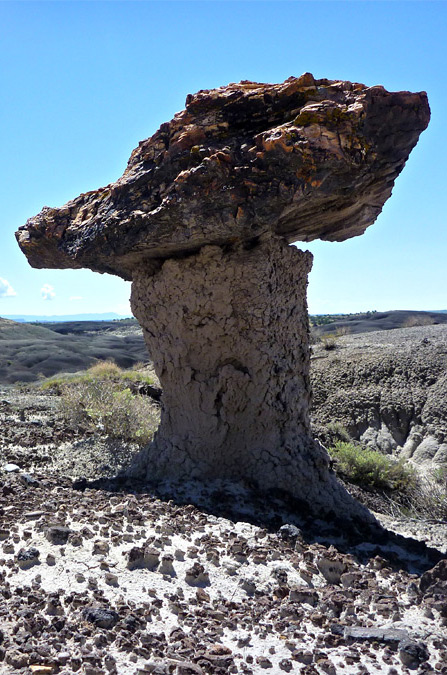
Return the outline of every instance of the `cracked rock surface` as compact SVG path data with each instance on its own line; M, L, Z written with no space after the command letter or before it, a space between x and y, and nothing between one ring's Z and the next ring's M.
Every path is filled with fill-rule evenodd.
M376 219L421 132L426 128L430 115L426 93L388 92L382 87L325 79L316 80L308 72L299 78L293 77L278 85L245 81L187 96L185 108L133 151L124 175L114 184L81 195L60 208L45 208L17 232L18 241L33 267L88 267L132 279L135 265L148 258L163 259L193 251L207 244L223 245L255 238L270 231L288 241L309 241L316 238L339 241L361 234Z

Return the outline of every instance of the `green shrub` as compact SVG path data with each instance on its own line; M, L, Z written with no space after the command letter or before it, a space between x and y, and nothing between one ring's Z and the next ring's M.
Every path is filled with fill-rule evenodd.
M388 490L407 491L416 484L415 472L401 461L397 461L387 456L375 451L362 449L361 447L345 442L339 441L328 450L335 463L336 469L350 481L362 487Z
M341 422L334 421L327 423L326 428L327 434L332 438L334 443L340 441L347 443L351 443L351 437L348 431Z
M129 388L123 388L121 383L99 378L75 382L63 385L61 391L61 409L66 420L73 425L80 425L108 436L135 442L139 444L146 444L151 440L159 422L159 407L148 398L132 393Z

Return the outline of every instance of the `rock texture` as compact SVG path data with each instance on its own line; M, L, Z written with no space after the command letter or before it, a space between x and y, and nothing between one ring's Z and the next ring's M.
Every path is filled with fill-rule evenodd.
M109 481L85 483L80 490L46 463L35 473L39 484L31 488L22 481L23 472L5 473L0 461L0 668L2 675L21 673L83 673L91 675L143 675L148 672L169 675L259 675L263 673L368 673L372 675L418 673L447 673L447 642L446 561L439 551L427 549L422 543L378 531L371 542L353 527L340 532L339 523L292 516L287 504L255 496L231 481L209 481L206 485L184 480L152 489L130 482L120 488ZM71 533L65 544L49 539L46 533L56 522ZM22 469L30 467L35 456L31 450L21 459ZM423 525L419 536L428 537ZM445 551L445 524L442 539Z
M327 454L310 436L308 416L309 394L307 317L305 291L311 256L286 246L290 241L320 238L340 241L363 232L377 217L420 134L429 122L429 109L425 93L389 93L385 89L338 81L318 80L307 74L276 85L245 82L187 96L186 108L134 151L124 174L115 184L83 195L59 209L45 208L16 235L31 264L37 267L87 267L133 280L132 306L142 325L164 392L164 410L159 434L137 469L148 467L150 475L239 476L296 493L319 510L342 510L353 515L361 512L330 474Z
M241 474L267 488L280 485L294 492L297 475L302 477L301 497L329 504L327 496L319 495L327 472L327 454L309 439L309 354L307 346L306 281L311 262L311 256L274 238L268 238L255 248L242 248L226 252L219 246L203 247L199 255L167 260L157 272L149 277L145 266L135 274L132 292L133 311L143 327L149 351L154 357L154 366L163 384L163 408L160 428L148 464L148 477L169 474L234 477ZM320 481L314 478L321 473Z
M280 673L363 672L372 675L447 672L447 524L376 515L389 529L343 526L340 516L330 522L293 510L290 500L263 494L228 480L160 482L152 487L139 481L102 479L89 482L79 476L110 476L101 446L100 428L89 453L72 443L69 465L60 450L62 432L70 437L71 430L60 428L56 394L21 388L0 388L0 672L4 675L27 672L138 675L149 672L210 675ZM25 429L34 429L25 447Z
M251 240L265 232L274 232L288 241L322 239L341 241L364 232L376 219L410 153L430 119L426 93L387 92L383 87L323 79L316 80L308 73L298 78L291 77L282 84L264 84L245 81L187 96L186 108L133 151L124 175L115 183L82 195L60 208L45 208L18 231L18 241L33 267L86 268L118 274L131 281L136 262L149 258L164 258L197 250L200 246Z

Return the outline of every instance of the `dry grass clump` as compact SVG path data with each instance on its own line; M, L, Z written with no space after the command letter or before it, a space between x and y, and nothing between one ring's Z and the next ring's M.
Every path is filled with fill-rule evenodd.
M39 387L43 390L52 390L60 394L67 385L83 383L94 382L98 380L120 382L125 385L132 385L145 384L158 385L158 380L151 365L139 363L127 370L121 368L112 361L99 361L86 370L73 373L64 373L53 376L40 383Z
M324 350L330 351L336 349L338 345L338 339L350 333L349 327L338 327L334 332L326 333L321 333L318 335L318 339L322 346Z
M337 336L333 333L329 333L325 334L321 334L320 341L323 347L326 351L331 351L337 348Z
M434 470L428 473L418 477L417 484L414 489L409 491L407 508L409 512L419 516L425 519L447 520L447 471L444 469L439 471Z

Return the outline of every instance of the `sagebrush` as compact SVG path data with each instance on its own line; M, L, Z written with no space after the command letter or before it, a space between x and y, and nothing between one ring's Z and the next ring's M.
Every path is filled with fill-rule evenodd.
M159 407L148 397L140 395L134 385L136 383L153 383L153 378L146 373L134 370L126 371L109 362L101 362L84 372L69 377L53 379L46 382L46 388L51 387L56 388L61 398L61 411L69 424L86 428L114 438L118 438L144 445L150 441L159 423Z
M329 452L335 463L336 469L350 481L362 487L390 490L406 491L416 486L416 478L414 470L401 460L396 460L379 452L365 449L348 442L337 441Z
M73 373L66 373L58 374L44 380L38 386L43 390L52 390L56 393L61 393L63 388L69 385L82 383L95 382L99 380L104 381L108 381L119 382L123 385L132 387L139 384L158 384L158 380L151 365L143 364L138 363L128 370L121 368L112 361L99 361L86 370Z
M445 520L447 516L447 471L442 468L426 473L419 473L407 462L384 455L380 452L364 449L350 442L337 441L329 450L337 471L348 481L361 487L380 491L387 499L395 515Z

